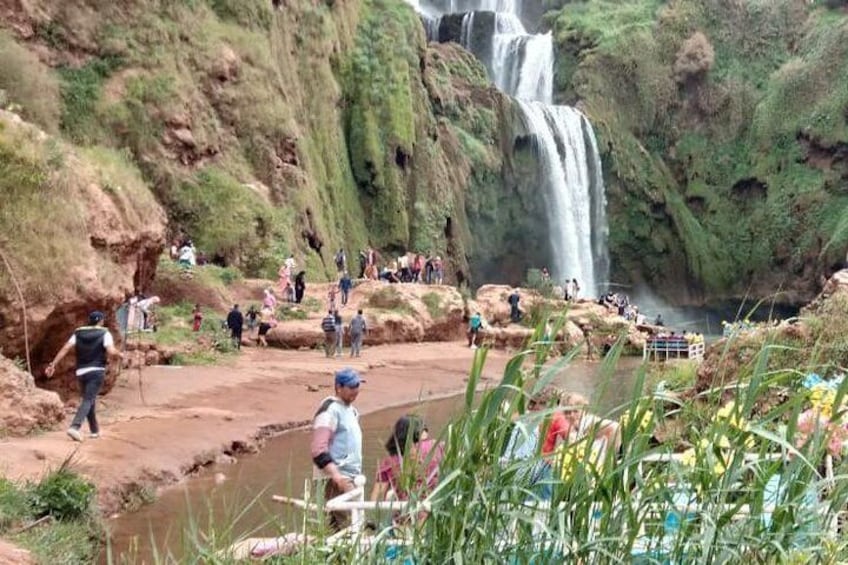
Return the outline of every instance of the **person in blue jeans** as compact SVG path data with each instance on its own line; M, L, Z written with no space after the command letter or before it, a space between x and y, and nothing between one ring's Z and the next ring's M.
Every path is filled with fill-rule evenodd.
M104 326L105 315L99 311L94 311L89 314L89 324L77 329L48 365L45 371L46 377L53 378L56 366L73 347L75 349L76 359L76 373L82 394L82 400L70 427L67 431L68 436L75 441L82 441L80 430L84 419L88 421L91 439L98 438L100 433L95 411L96 398L104 382L107 364L107 354L120 359L121 354L115 347L112 335Z
M341 295L341 303L344 307L348 302L349 294L352 287L352 281L348 272L346 270L343 275L339 281L339 287Z

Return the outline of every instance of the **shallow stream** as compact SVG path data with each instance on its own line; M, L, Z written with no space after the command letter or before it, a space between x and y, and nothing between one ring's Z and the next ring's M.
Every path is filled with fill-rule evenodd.
M229 525L233 526L232 539L244 536L274 536L286 531L299 530L299 515L270 500L272 494L302 497L304 480L311 477L312 469L309 454L309 430L294 430L269 440L259 454L242 456L236 464L212 466L201 474L163 492L155 502L134 513L128 513L110 521L110 550L114 562L149 563L166 562L165 556L178 561L190 546L190 536L183 535L193 527L203 532L221 532ZM462 409L464 397L460 395L382 410L362 416L365 472L369 482L365 490L369 492L378 461L385 453L383 446L397 418L411 411L422 416L436 436L448 421ZM576 362L566 367L554 382L565 389L581 393L597 401L601 412L613 409L630 398L636 369L641 359L623 358L615 372L601 388L600 364ZM223 473L227 478L222 484L216 484L215 473ZM101 563L108 562L105 551ZM361 394L369 393L365 384Z

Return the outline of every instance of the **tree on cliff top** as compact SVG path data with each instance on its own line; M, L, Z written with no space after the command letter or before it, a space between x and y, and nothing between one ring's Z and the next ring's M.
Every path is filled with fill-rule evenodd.
M702 32L698 31L684 41L676 56L674 67L675 78L678 83L682 84L692 80L698 80L705 76L713 67L715 60L715 55L713 47L709 40Z

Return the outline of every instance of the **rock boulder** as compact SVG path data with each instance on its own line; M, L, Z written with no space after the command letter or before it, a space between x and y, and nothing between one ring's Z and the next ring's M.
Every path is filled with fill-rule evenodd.
M37 388L31 375L17 367L10 359L0 356L0 436L23 436L38 430L52 429L65 418L64 406L57 393Z

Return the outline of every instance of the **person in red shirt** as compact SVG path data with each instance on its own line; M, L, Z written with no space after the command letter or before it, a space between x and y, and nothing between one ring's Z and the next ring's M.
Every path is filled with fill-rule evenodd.
M429 437L425 424L418 416L406 415L396 421L392 435L386 443L387 456L379 463L375 484L372 494L372 500L384 500L391 489L398 500L408 500L412 493L423 499L438 484L439 468L444 452L444 446Z

